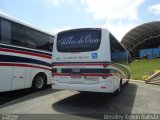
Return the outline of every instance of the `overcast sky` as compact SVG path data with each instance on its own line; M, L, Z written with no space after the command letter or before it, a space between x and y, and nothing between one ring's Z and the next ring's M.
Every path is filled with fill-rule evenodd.
M124 35L130 30L136 26L147 22L156 21L160 21L160 0L0 0L0 11L26 23L28 23L43 30L45 30L54 33L61 30L74 28L85 27L104 27L108 29L120 41Z

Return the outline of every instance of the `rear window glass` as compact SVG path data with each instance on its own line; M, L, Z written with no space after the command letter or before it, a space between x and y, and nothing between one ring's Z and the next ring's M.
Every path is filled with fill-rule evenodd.
M60 52L81 52L94 51L98 49L100 45L101 39L101 29L80 29L78 30L74 30L62 32L58 34L57 39L57 50Z

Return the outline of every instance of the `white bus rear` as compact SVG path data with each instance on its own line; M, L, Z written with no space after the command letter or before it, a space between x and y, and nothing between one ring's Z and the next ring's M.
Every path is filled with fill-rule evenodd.
M52 65L52 75L54 79L52 82L52 89L62 89L82 91L98 92L111 93L115 92L117 90L121 91L121 86L126 82L127 82L130 75L129 72L129 64L128 53L125 49L111 34L107 29L95 28L80 28L82 29L77 29L65 31L58 33L55 38L55 43L53 48L53 52L52 56L54 56L52 59L53 64Z

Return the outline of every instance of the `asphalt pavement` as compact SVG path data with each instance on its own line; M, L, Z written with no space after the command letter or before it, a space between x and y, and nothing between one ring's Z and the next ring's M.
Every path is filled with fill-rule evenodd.
M112 94L90 93L81 93L76 91L62 90L53 90L50 88L39 92L29 93L20 94L19 92L14 93L11 97L4 94L0 94L0 113L7 114L11 114L20 115L19 117L24 119L29 117L29 116L33 119L41 119L48 118L57 120L59 119L63 120L78 119L76 120L83 119L95 119L99 118L104 119L104 114L150 114L160 114L160 86L158 85L146 84L143 82L131 81L128 85L123 87L121 94L117 96Z

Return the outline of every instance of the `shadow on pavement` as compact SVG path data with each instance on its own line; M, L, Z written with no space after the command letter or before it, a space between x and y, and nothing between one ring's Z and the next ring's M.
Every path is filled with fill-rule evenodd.
M54 92L55 92L55 90L53 91L51 88L51 86L47 86L47 88L43 90L39 91L32 91L29 89L25 89L13 91L7 92L1 92L0 95L0 108L1 108L11 105L26 101L32 99L43 96L49 94L53 93ZM28 97L25 97L26 96Z
M52 106L53 110L54 110L61 113L79 116L83 117L99 119L97 118L105 119L103 118L105 114L123 114L128 113L126 114L131 114L137 90L137 85L133 83L130 83L126 86L124 86L121 94L117 96L110 94L92 93L80 93L67 98L57 102L57 103L52 104Z

